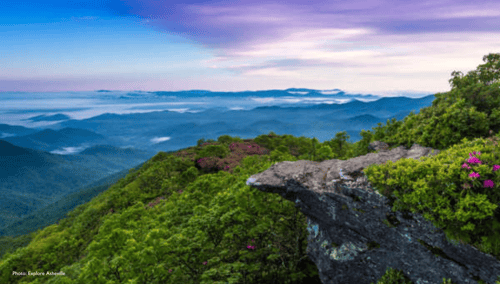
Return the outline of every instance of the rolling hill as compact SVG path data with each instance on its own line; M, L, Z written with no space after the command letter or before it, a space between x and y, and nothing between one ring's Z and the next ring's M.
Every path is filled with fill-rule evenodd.
M116 183L132 171L130 169L126 169L94 182L77 191L63 196L49 205L38 210L23 218L19 218L0 230L0 237L5 236L15 236L28 234L55 223L59 220L64 218L66 214L76 207L89 201L102 192L106 190L112 185ZM139 168L145 163L140 163L133 168L137 169Z
M141 151L134 149L122 149L110 146L99 146L87 149L87 154L81 155L59 155L16 146L4 140L0 140L0 228L19 220L23 217L49 205L62 196L75 192L93 182L122 170L128 169L144 161L153 156L152 152Z
M36 132L40 130L38 129L34 129L28 128L21 126L16 126L5 124L0 124L0 139L6 137L17 136L28 135Z
M4 138L4 140L17 146L22 147L50 152L58 149L62 147L76 147L84 144L89 145L93 145L106 142L106 137L104 136L88 130L75 128L64 128L59 130L46 129L44 130L23 136L9 137Z

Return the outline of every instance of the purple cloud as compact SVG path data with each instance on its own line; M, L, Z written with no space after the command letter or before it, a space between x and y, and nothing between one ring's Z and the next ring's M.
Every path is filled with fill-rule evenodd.
M450 0L398 1L394 0L286 1L166 1L156 0L52 1L45 5L51 9L76 11L72 20L90 25L102 19L107 24L109 14L127 18L135 23L163 33L180 36L188 42L169 36L169 42L158 40L158 45L183 45L188 51L165 52L165 61L161 52L152 52L148 55L137 55L145 64L135 64L130 58L124 63L118 60L105 64L106 60L85 61L88 67L77 70L96 70L95 74L72 74L75 78L66 81L61 79L63 72L52 68L38 83L35 77L24 80L5 72L0 83L9 83L9 89L30 89L33 82L33 89L70 88L76 84L81 88L132 89L183 89L187 87L217 90L290 87L295 86L317 88L338 87L355 93L362 89L391 91L395 90L448 91L451 71L457 70L466 72L481 64L481 56L498 51L500 4L497 0L480 1ZM40 7L39 3L34 0L8 0L10 7ZM193 56L199 49L209 55L200 59ZM98 71L102 74L114 72L119 74L101 76ZM123 67L117 72L112 64ZM146 57L154 58L153 62L146 62ZM9 57L20 57L11 51ZM86 13L77 15L81 8ZM124 48L119 41L117 49ZM134 35L133 40L142 40Z
M500 31L500 25L495 24L500 14L500 6L498 1L395 1L359 1L346 0L327 3L323 1L265 1L240 1L228 3L217 1L184 1L177 3L170 1L151 1L125 0L111 3L107 6L113 13L137 17L144 20L143 22L165 32L182 35L210 48L235 49L246 47L250 44L272 42L286 37L297 30L314 31L325 29L351 29L374 30L378 35L400 33L404 34L458 31Z
M301 76L293 69L323 66L332 68L343 66L357 67L367 65L374 67L386 65L392 60L397 61L399 56L407 56L412 48L416 57L423 52L417 48L429 41L442 40L442 33L454 32L500 32L500 25L494 24L500 16L500 5L495 1L395 1L356 1L348 0L326 3L322 1L288 1L284 3L280 1L240 1L228 3L216 1L184 1L180 3L169 1L149 1L127 0L108 7L114 12L140 18L141 23L167 33L180 35L214 51L216 58L206 62L208 68L220 68L240 74L255 75L281 74L285 76ZM361 71L360 73L370 75L373 71Z

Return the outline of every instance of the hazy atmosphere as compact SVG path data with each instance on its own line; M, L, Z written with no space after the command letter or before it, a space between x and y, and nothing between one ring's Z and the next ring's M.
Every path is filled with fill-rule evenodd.
M135 0L81 1L65 1L3 0L0 12L0 91L42 92L53 91L132 90L162 90L169 91L199 89L215 91L234 91L297 88L311 88L319 90L339 88L348 92L370 92L377 95L398 95L398 91L425 92L447 92L450 88L448 81L453 70L466 72L481 64L481 56L500 49L500 1L286 1L230 1L139 1Z

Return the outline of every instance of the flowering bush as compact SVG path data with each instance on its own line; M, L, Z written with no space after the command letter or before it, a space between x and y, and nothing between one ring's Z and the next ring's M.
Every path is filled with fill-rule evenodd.
M476 155L478 156L482 153L478 152L476 154L475 150L473 153L469 153L470 158L467 161L467 162L462 165L462 168L465 168L470 170L472 168L467 163L474 164L483 164L483 162L476 157L474 156ZM495 184L492 180L488 179L484 181L484 187L488 187L493 188ZM469 174L469 177L474 179L482 176L478 173L473 171L473 172ZM493 165L492 171L494 172L500 169L500 165ZM465 183L464 188L470 188L471 186Z
M234 142L229 145L229 153L224 158L214 157L206 157L198 159L197 162L202 169L211 170L222 170L230 172L237 166L240 164L241 160L247 156L252 155L264 155L270 152L257 144L250 142Z
M197 160L197 162L201 168L208 169L213 169L218 170L218 164L220 160L220 158L216 157L207 157Z
M484 145L485 140L480 138L469 142L465 137L460 145L456 145L432 157L425 157L417 161L413 159L401 159L394 163L388 160L386 164L373 165L363 170L374 188L379 188L382 195L396 198L392 210L409 210L420 214L439 228L443 229L449 240L457 240L473 245L482 252L500 254L500 234L498 230L500 226L500 165L500 153L496 145ZM470 154L465 163L460 159L465 155ZM481 151L475 152L479 147Z

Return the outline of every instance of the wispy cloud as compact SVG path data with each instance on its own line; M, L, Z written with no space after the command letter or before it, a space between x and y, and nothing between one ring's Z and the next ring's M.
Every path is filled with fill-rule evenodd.
M150 140L150 141L155 144L158 143L170 140L172 138L168 137L156 137Z
M1 132L0 133L0 138L3 138L16 136L17 135L9 133Z
M54 154L67 155L76 153L80 152L86 148L84 147L64 147L61 149L59 149L51 151L50 153Z

